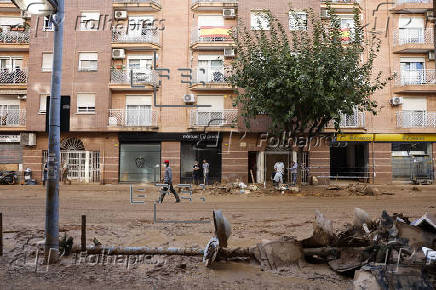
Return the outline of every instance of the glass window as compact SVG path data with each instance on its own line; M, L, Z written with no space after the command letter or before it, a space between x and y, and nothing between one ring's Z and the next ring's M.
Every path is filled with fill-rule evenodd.
M42 56L42 71L45 72L51 72L52 70L53 57L53 53L43 53Z
M48 96L46 95L41 95L40 98L40 104L39 113L46 113L47 100Z
M44 16L43 29L45 31L54 31L54 25L49 16Z
M79 71L97 71L98 67L98 53L79 53Z
M81 94L77 94L77 112L95 112L95 94L79 93Z
M121 144L120 149L120 182L159 182L160 178L160 169L161 160L160 153L161 151L160 144Z
M82 12L81 14L80 25L81 31L94 31L98 30L99 26L100 13L98 12Z
M270 28L270 26L268 16L266 12L262 11L252 11L251 14L251 29L254 30L269 30Z
M306 30L307 28L307 13L305 12L289 12L289 29L292 30Z

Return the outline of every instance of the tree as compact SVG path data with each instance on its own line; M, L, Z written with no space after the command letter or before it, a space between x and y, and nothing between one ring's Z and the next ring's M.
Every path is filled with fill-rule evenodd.
M270 13L266 14L263 24L269 23L269 30L251 30L240 24L237 32L232 34L238 53L232 64L229 81L240 90L233 104L239 108L248 128L249 121L260 114L267 114L271 121L271 133L278 135L285 131L288 138L304 137L309 140L322 133L327 124L334 121L334 127L340 132L339 123L343 114L351 115L356 111L366 111L376 114L377 104L371 97L375 91L383 88L392 77L382 77L382 72L374 73L374 62L380 47L380 41L373 32L365 39L364 27L361 23L357 7L354 12L354 27L346 31L341 30L340 20L332 8L328 7L330 18L324 22L310 10L306 10L308 21L306 30L304 20L294 11L290 12L297 23L298 30L289 31ZM299 147L299 167L301 163L303 148Z

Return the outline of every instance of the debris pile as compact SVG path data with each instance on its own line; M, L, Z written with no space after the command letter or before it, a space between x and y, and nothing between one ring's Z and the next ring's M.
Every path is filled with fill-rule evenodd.
M332 270L342 273L355 273L355 288L360 289L369 289L365 284L377 283L381 290L387 285L401 285L404 289L420 287L432 289L436 282L436 250L436 219L428 214L413 222L403 215L395 213L391 216L384 210L379 219L371 219L367 213L361 209L355 208L353 224L347 225L345 230L335 233L331 222L317 211L315 216L313 236L301 241L306 260L315 263L323 262L328 264ZM401 275L407 275L407 279L400 280Z

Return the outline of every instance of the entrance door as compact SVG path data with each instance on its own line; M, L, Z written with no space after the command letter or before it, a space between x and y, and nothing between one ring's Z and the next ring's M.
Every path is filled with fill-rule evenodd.
M160 153L161 151L160 144L156 143L150 143L146 144L121 144L120 149L120 182L139 183L152 183L159 182L160 178Z
M69 132L70 126L70 96L61 96L60 120L60 131L63 132ZM50 101L50 96L47 96L46 107L46 132L50 131L49 130L49 119L50 113L49 115Z
M330 172L331 178L343 179L350 180L358 180L364 178L366 182L369 176L368 167L368 143L354 143L350 142L345 146L331 147L330 152Z

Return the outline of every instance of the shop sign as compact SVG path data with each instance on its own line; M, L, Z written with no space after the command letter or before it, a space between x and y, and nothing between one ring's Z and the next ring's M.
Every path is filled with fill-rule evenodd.
M340 134L336 137L336 141L339 142L372 142L374 139L374 134Z
M412 142L436 142L436 134L338 134L336 138L337 142L377 142L405 142L403 143Z
M20 143L21 140L20 135L0 135L0 143Z

